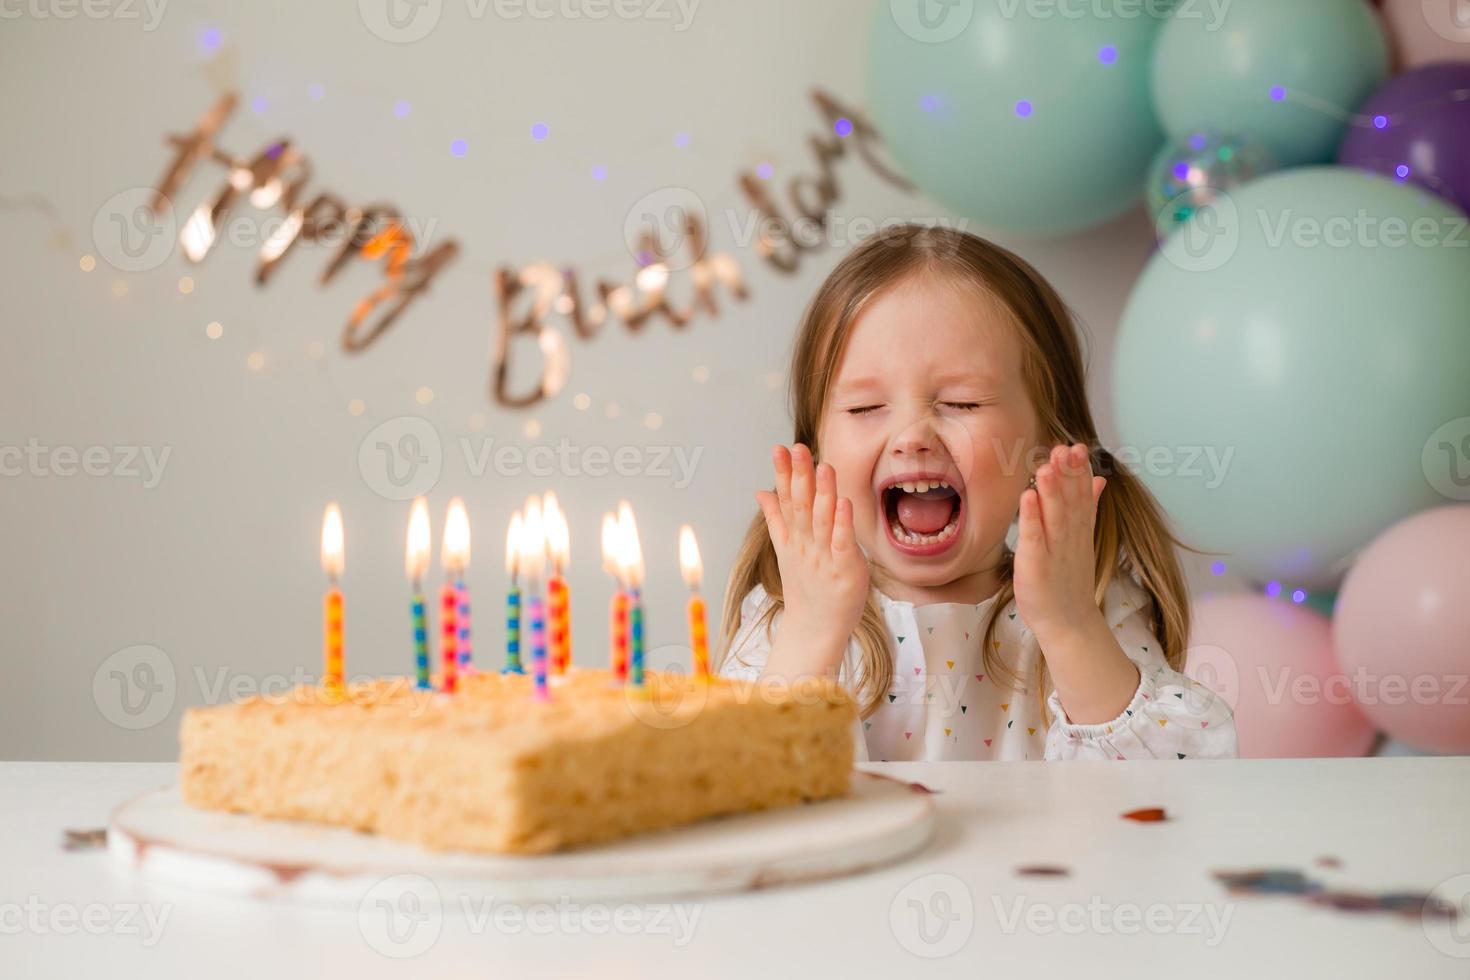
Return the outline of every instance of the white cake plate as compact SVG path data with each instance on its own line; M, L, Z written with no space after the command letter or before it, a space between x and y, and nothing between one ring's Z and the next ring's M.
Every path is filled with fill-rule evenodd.
M868 773L854 771L851 795L838 799L714 819L605 844L534 857L432 852L420 847L338 827L200 810L184 804L176 787L151 791L121 805L112 815L107 844L114 860L153 880L227 894L334 906L357 905L384 890L413 891L419 900L447 904L486 899L517 903L674 897L754 889L856 873L894 861L921 848L932 836L935 809L932 796L923 787Z

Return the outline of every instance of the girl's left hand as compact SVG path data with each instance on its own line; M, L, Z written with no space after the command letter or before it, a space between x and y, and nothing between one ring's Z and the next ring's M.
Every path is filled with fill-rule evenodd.
M1018 613L1044 646L1046 636L1060 636L1090 627L1101 614L1094 597L1095 584L1094 529L1096 507L1107 479L1093 475L1086 445L1053 446L1049 462L1040 467L1035 475L1036 487L1025 490L1020 499L1019 533L1014 566L1014 587Z

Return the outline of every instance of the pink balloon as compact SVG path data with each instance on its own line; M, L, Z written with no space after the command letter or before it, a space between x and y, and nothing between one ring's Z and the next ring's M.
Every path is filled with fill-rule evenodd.
M1334 643L1340 668L1353 680L1355 693L1366 716L1392 736L1418 748L1444 752L1470 752L1470 506L1452 505L1421 512L1385 530L1358 555L1340 591L1333 624Z
M1470 59L1470 17L1463 14L1465 5L1454 0L1385 0L1382 14L1395 50L1396 62L1402 70L1440 61L1454 61Z
M1327 618L1307 608L1257 595L1233 594L1201 598L1194 603L1185 673L1219 693L1233 707L1241 758L1287 758L1367 755L1375 740L1376 732L1354 703L1351 692L1332 655L1331 626Z

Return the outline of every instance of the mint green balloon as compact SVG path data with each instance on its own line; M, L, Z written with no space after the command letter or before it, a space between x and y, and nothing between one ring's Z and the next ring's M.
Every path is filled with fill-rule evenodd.
M988 229L1038 235L1062 234L1106 221L1138 202L1151 157L1163 141L1148 95L1151 52L1167 4L1131 0L1036 4L1033 0L964 0L947 4L921 0L879 0L869 35L868 96L877 126L907 174L930 196Z
M1180 140L1199 130L1212 129L1248 135L1264 141L1284 167L1333 160L1350 116L1388 76L1388 48L1377 16L1365 0L1225 0L1219 8L1204 1L1183 9L1165 25L1156 45L1152 78L1153 99L1159 118L1172 139Z
M1275 578L1288 587L1333 588L1358 550L1384 529L1412 512L1448 502L1436 488L1452 488L1451 461L1424 449L1458 419L1470 425L1470 240L1464 215L1442 200L1383 176L1340 167L1309 167L1277 172L1241 186L1186 221L1149 262L1125 306L1112 362L1114 406L1125 459L1155 494L1187 544L1227 553L1228 566L1259 582Z

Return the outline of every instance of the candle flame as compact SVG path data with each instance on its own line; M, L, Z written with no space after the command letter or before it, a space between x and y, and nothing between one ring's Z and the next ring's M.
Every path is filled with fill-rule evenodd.
M543 496L543 520L548 552L558 571L565 568L569 559L569 527L554 492L548 490Z
M622 562L620 528L617 518L611 513L604 513L601 534L604 571L621 581L622 573Z
M457 497L451 499L447 512L441 558L445 571L462 574L468 568L470 556L470 528L466 510L462 500Z
M430 523L427 503L424 497L417 497L412 504L407 533L405 565L407 577L416 584L420 583L426 573L430 561L431 539Z
M693 590L699 590L702 577L702 562L697 542L692 527L686 524L681 526L679 534L679 551L681 571L686 584Z
M546 549L545 529L540 499L533 496L526 500L520 544L521 566L533 589L537 586L544 566Z
M524 531L523 524L523 519L520 511L516 511L513 515L507 530L506 547L506 571L513 579L519 573L521 540Z
M621 562L625 577L631 588L638 588L642 585L644 573L643 559L636 524L630 504L625 500L619 503L618 517L619 527Z
M335 501L326 506L323 522L321 544L321 559L322 567L327 576L334 581L343 573L345 562L345 548L342 512Z

